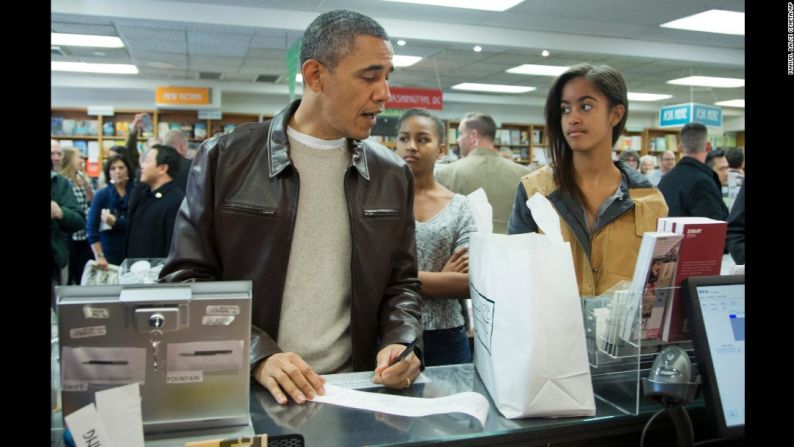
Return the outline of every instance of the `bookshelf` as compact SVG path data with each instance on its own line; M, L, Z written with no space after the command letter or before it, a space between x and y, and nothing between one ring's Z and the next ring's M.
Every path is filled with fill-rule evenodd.
M221 120L211 120L199 119L197 110L147 110L143 109L133 110L114 110L114 116L88 116L86 108L60 108L51 110L51 139L73 142L73 146L87 153L89 147L98 146L100 164L107 157L108 149L114 145L124 145L128 132L128 127L137 113L148 113L152 119L152 131L143 131L138 134L140 143L152 136L159 136L172 129L178 129L185 133L190 141L201 142L215 134L212 130L223 131L243 123L259 121L260 114L244 113L223 113ZM205 129L204 136L196 134L197 125ZM264 115L264 119L268 119L269 115Z
M214 136L217 132L224 132L229 129L244 123L254 122L258 122L261 115L244 113L223 113L221 119L217 120L207 120L207 129L208 131L207 138ZM270 115L264 115L262 120L266 120L272 118Z
M643 149L643 144L645 140L643 136L643 131L630 131L624 130L621 136L618 140L612 150L618 155L623 151L627 150L631 150L641 154Z
M537 146L540 147L543 140L541 135L538 143L534 144L531 139L533 136L533 128L537 128L543 134L542 130L544 126L540 125L509 123L503 123L497 130L494 145L497 149L508 147L513 154L513 160L518 163L523 164L530 164L533 160L533 147ZM460 154L457 142L459 121L448 120L446 123L446 142L450 152L454 152L460 158Z
M669 129L645 128L642 134L642 149L640 153L641 156L649 154L658 156L663 152L667 150L673 151L678 161L682 157L678 149L680 129Z

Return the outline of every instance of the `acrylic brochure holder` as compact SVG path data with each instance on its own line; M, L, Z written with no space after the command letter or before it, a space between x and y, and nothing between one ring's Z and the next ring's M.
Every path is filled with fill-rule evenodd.
M598 297L583 297L582 303L588 354L594 391L597 398L608 403L627 414L638 415L642 396L641 378L647 375L657 353L669 343L661 340L661 332L655 329L664 323L664 303L659 302L662 297L669 300L676 296L677 287L655 289L654 296L660 298L656 300L648 296L643 297L642 292L628 289L614 290ZM674 342L691 351L691 341Z
M151 433L246 425L250 423L249 406L250 377L249 368L251 281L220 281L199 283L96 286L57 286L63 416L92 403L96 391L138 382L140 386L141 406L145 434Z

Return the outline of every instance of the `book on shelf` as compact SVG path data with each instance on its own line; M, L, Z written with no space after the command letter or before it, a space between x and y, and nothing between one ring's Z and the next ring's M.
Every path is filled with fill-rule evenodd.
M63 125L63 121L64 121L63 117L57 116L52 116L51 119L51 135L56 136L64 134Z
M114 123L110 121L106 122L103 122L102 131L102 135L105 136L114 136L115 129L114 127Z
M679 255L679 261L674 275L673 284L675 288L672 298L669 302L664 315L661 338L668 342L690 339L688 323L680 290L680 286L684 279L690 276L704 276L719 275L723 256L727 226L727 222L701 217L668 217L658 219L657 229L674 232L682 236L681 249Z
M661 152L667 150L666 138L662 137L656 137L655 140L655 150Z
M529 132L524 130L520 131L520 144L524 145L528 145L529 143Z
M622 337L627 340L632 340L638 312L638 307L641 307L640 318L640 339L654 339L660 336L664 313L666 305L669 300L674 273L678 261L683 235L665 231L644 232L633 275L630 289L634 295L624 319Z
M665 136L665 141L667 149L673 151L677 150L677 148L678 144L676 135L673 134L669 134Z
M538 145L536 144L541 144L542 138L542 130L540 129L533 129L532 134L532 143Z
M98 141L88 141L87 146L87 155L90 160L98 160L100 156L100 150Z
M510 132L510 143L508 144L515 145L519 145L521 140L520 131L516 129L508 131Z
M129 129L129 123L125 121L117 121L114 123L115 131L115 135L118 136L127 136Z
M447 144L456 144L458 133L457 128L453 128L451 127L447 129Z
M63 135L73 135L75 134L75 130L76 122L74 119L63 119L61 123Z
M87 120L86 122L88 131L88 135L97 136L99 132L98 120Z
M194 135L196 139L203 139L207 138L207 128L205 123L196 123L194 127Z
M122 145L122 142L119 142L115 140L103 140L102 142L102 146L106 154L111 147L118 145Z
M617 148L622 151L627 150L640 151L642 146L642 137L638 136L632 136L624 135L619 138Z

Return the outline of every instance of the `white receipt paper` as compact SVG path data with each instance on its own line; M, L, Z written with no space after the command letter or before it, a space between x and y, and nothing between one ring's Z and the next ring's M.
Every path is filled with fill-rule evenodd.
M127 385L95 392L95 402L97 411L108 436L113 442L113 447L144 447L144 440L140 390L139 382Z
M343 388L326 383L324 387L326 392L324 396L316 395L312 401L389 414L413 417L450 413L463 413L475 417L484 426L488 414L489 404L486 398L479 393L471 392L464 392L437 398L424 398L408 397L360 391Z

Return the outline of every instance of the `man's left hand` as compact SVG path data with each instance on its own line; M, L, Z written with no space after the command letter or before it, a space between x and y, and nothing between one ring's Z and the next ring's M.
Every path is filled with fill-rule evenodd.
M376 356L377 365L373 379L373 383L382 384L390 388L401 389L407 388L415 381L419 374L421 364L415 353L411 353L403 360L395 363L389 366L407 347L401 344L392 344L383 348Z

